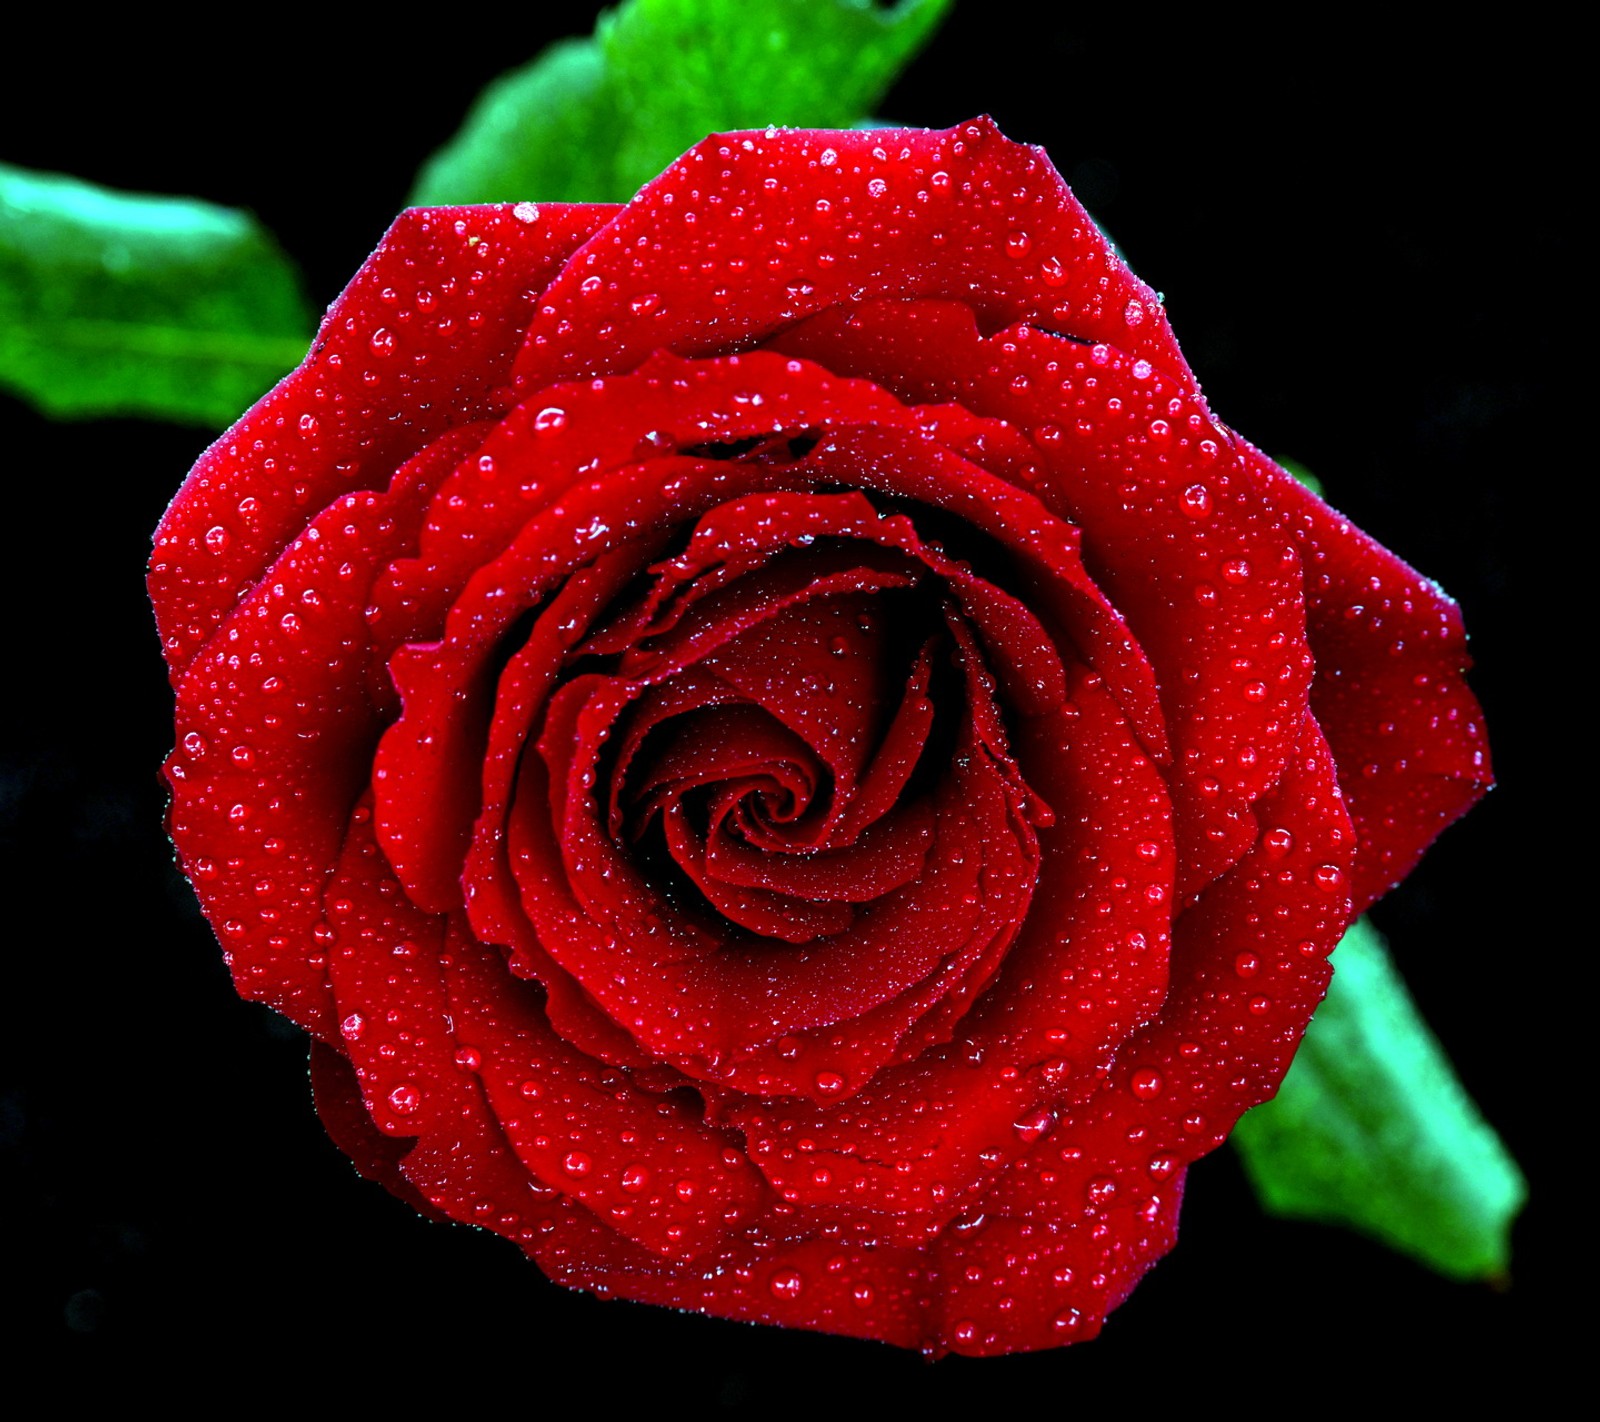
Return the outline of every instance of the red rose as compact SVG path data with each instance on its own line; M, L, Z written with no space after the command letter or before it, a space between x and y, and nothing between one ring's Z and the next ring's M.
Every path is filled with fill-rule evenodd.
M150 581L178 697L171 832L240 986L311 1031L318 1110L361 1169L426 1211L487 1226L520 1244L556 1280L604 1294L978 1355L1085 1339L1173 1242L1185 1168L1276 1086L1327 982L1326 957L1354 913L1396 881L1490 776L1455 605L1212 418L1152 292L1127 271L1045 159L980 121L949 132L757 132L708 138L627 204L408 211L331 310L309 359L202 457L159 528Z

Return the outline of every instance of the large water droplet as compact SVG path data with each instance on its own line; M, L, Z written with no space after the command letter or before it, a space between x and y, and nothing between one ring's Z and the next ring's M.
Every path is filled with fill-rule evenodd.
M1020 1139L1026 1143L1030 1143L1039 1139L1049 1132L1054 1125L1056 1119L1053 1112L1041 1107L1026 1114L1014 1121L1013 1128Z
M1153 1068L1142 1068L1133 1073L1130 1084L1134 1095L1143 1100L1149 1100L1159 1096L1164 1086L1164 1078L1161 1073Z

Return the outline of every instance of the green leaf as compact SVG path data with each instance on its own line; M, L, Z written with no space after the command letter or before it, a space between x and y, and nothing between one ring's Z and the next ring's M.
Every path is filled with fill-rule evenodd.
M0 385L54 417L143 415L214 427L223 427L305 356L314 327L293 266L250 214L193 200L112 192L63 175L28 172L0 164Z
M459 132L422 170L410 200L419 204L501 201L622 201L709 132L767 126L848 127L867 115L947 13L954 0L905 0L889 9L867 0L630 0L601 17L593 38L564 41L488 87Z
M1440 1045L1419 1016L1377 932L1363 919L1353 925L1333 955L1334 977L1329 991L1275 1099L1242 1117L1232 1136L1260 1200L1271 1213L1348 1225L1446 1275L1461 1279L1504 1278L1508 1272L1511 1224L1526 1198L1525 1182L1515 1163L1458 1082Z
M619 192L614 173L624 120L598 46L590 39L563 41L548 48L530 64L500 77L484 90L458 134L424 165L409 200L414 206L499 201L596 201L613 199Z

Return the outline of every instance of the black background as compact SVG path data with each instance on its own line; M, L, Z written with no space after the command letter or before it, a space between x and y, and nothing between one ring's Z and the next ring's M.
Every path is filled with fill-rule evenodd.
M1175 328L1219 415L1266 449L1312 467L1343 511L1449 589L1464 605L1501 785L1374 914L1469 1087L1524 1163L1533 1184L1508 1291L1450 1284L1345 1233L1263 1219L1226 1149L1192 1171L1180 1242L1093 1344L1034 1357L935 1364L873 1344L754 1328L566 1293L495 1237L426 1222L355 1174L324 1137L309 1103L303 1041L265 1010L238 1001L163 837L157 767L168 745L170 704L141 578L151 528L208 436L132 420L54 426L0 399L7 577L3 813L6 907L3 1146L5 1346L63 1388L183 1389L222 1372L246 1392L297 1387L326 1372L333 1389L444 1381L463 1406L508 1393L521 1404L681 1402L698 1410L979 1403L998 1411L1035 1397L1063 1410L1118 1397L1154 1413L1209 1398L1255 1411L1300 1397L1475 1396L1501 1384L1538 1388L1555 1354L1554 1275L1585 1276L1571 1242L1589 1206L1562 1141L1587 1139L1581 1080L1566 1070L1579 940L1560 920L1593 877L1564 859L1577 834L1559 806L1583 803L1568 745L1586 734L1551 646L1582 644L1565 590L1585 408L1564 397L1576 321L1564 37L1534 28L1399 32L1297 8L1295 27L1155 19L1128 5L1040 23L1005 5L968 0L882 107L886 118L940 127L988 110L1012 138L1042 143L1146 280L1165 292ZM388 21L288 26L259 14L247 42L163 37L144 28L76 34L67 18L13 55L25 71L0 94L0 159L139 190L193 194L254 209L304 267L315 303L331 301L400 207L418 161L449 135L480 85L560 33L586 31L592 10L575 4L553 19L500 21L470 5L423 31Z

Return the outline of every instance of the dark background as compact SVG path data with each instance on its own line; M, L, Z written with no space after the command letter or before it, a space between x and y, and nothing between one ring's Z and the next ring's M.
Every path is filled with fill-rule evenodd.
M933 1365L878 1345L755 1328L565 1293L497 1238L426 1222L355 1174L324 1137L310 1106L303 1041L264 1009L239 1002L163 837L157 767L168 745L170 704L141 579L151 530L208 434L133 420L51 426L0 396L8 666L0 810L9 915L0 1113L3 1342L63 1389L181 1390L223 1371L248 1391L296 1388L326 1369L335 1388L445 1381L464 1405L506 1392L520 1403L676 1401L700 1410L977 1403L996 1411L1035 1397L1063 1410L1116 1397L1152 1413L1207 1397L1254 1411L1311 1398L1478 1397L1501 1385L1537 1388L1556 1357L1555 1274L1583 1287L1586 1188L1565 1153L1592 1135L1564 1049L1575 1029L1576 934L1560 920L1594 878L1576 862L1574 738L1593 734L1563 684L1576 631L1567 536L1590 410L1565 398L1578 290L1565 135L1577 121L1560 55L1573 41L1534 28L1399 33L1297 9L1295 28L1150 18L1140 7L1098 7L1044 24L1004 5L968 0L882 107L886 118L940 127L987 109L1012 138L1041 143L1167 306L1218 414L1266 449L1309 465L1344 512L1452 591L1465 607L1501 785L1374 914L1468 1086L1526 1166L1532 1187L1508 1291L1448 1284L1350 1234L1262 1218L1228 1150L1193 1170L1179 1244L1092 1344L1045 1355ZM556 20L499 21L471 6L423 33L391 24L259 27L200 64L145 28L77 34L70 19L13 54L23 73L0 93L0 159L133 189L190 194L254 209L304 267L314 302L331 301L400 207L416 164L451 133L480 85L557 34L587 30L593 8L573 4Z

